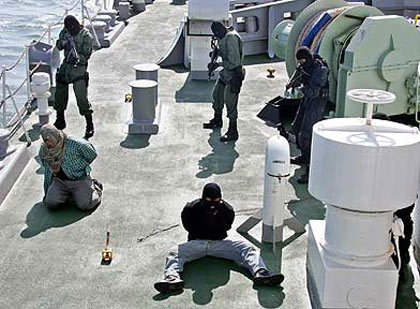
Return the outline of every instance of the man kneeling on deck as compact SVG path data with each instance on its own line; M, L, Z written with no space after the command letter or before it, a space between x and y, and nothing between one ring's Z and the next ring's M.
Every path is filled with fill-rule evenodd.
M44 190L45 192L44 203L47 207L55 209L66 203L69 198L72 198L79 209L85 210L89 210L94 208L100 204L101 200L103 185L96 180L89 177L90 165L97 156L96 150L87 140L65 136L67 135L48 123L41 128L41 134L43 142L39 152L39 156L44 169Z
M242 241L234 241L225 239L234 219L234 211L232 207L222 199L221 189L216 183L207 183L203 189L202 198L194 200L186 205L183 210L181 215L183 227L188 231L188 242L179 245L171 250L166 259L166 263L164 275L164 279L154 284L155 289L163 293L167 293L177 291L183 289L184 283L180 278L180 272L182 272L185 263L207 256L218 257L234 261L246 267L252 274L254 278L253 280L256 285L278 285L283 281L284 276L280 274L272 274L267 268L263 260L258 253L253 247Z

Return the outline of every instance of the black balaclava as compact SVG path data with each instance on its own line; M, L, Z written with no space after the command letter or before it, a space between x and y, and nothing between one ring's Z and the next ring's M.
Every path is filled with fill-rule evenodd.
M212 200L223 197L222 196L221 190L220 186L215 183L209 183L204 186L202 194L202 200L205 205L214 205L220 203L220 202L209 202L204 198L211 198Z
M308 47L304 46L302 46L297 50L296 55L296 59L299 60L304 59L306 60L304 64L303 65L304 68L308 68L312 66L314 59L313 55L311 51Z
M222 23L218 21L213 21L211 25L211 29L213 33L217 38L221 39L225 36L227 32L227 28Z
M78 34L81 29L82 28L78 21L74 16L70 15L68 15L64 20L64 24L66 29L74 36Z

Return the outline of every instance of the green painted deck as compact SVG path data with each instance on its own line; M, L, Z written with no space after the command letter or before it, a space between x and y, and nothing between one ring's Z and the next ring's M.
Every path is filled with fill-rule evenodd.
M90 98L94 108L95 136L90 140L100 154L93 165L93 176L105 184L102 206L90 213L84 213L70 207L57 212L48 211L43 207L42 170L33 158L0 208L0 288L0 308L191 308L205 306L211 308L278 308L299 309L311 307L306 285L306 251L307 233L301 233L301 227L311 219L324 219L325 208L307 192L306 186L297 184L296 180L304 170L293 166L287 190L288 196L286 203L288 216L284 246L260 245L261 225L252 230L250 239L259 247L272 270L280 270L286 277L281 286L255 288L244 270L230 262L211 258L207 258L188 264L184 272L185 290L177 295L163 295L154 290L153 283L162 278L165 256L170 247L186 240L186 233L180 225L180 213L186 202L199 197L205 183L213 181L221 185L224 197L236 210L235 228L230 231L231 238L242 239L234 229L262 206L265 145L268 138L277 133L256 117L264 102L280 93L287 79L284 63L270 61L266 56L246 58L247 74L240 97L238 123L240 138L236 143L223 144L218 141L221 131L202 130L202 123L212 117L211 100L212 83L188 81L188 72L181 67L159 70L159 96L163 105L160 134L152 136L127 136L122 131L122 115L125 108L124 94L131 91L127 83L136 78L133 65L146 62L156 62L170 45L187 5L175 5L166 0L156 0L154 4L147 6L147 11L129 19L129 24L112 46L94 53L89 66L91 79ZM397 308L415 308L415 293L420 296L420 282L413 258L407 283L401 286ZM82 137L84 131L84 119L78 115L74 97L72 94L67 114L68 134ZM100 265L108 225L111 232L111 245L116 255L110 266ZM30 149L35 158L39 145L39 129L34 125L29 132L36 141ZM272 65L276 70L275 79L268 79L266 69ZM27 123L37 123L35 114ZM298 154L293 144L291 154Z

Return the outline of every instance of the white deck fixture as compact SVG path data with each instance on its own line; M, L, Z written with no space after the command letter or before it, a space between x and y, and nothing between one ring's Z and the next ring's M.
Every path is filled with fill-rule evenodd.
M126 123L127 127L124 129L125 133L132 134L157 134L159 129L160 109L160 105L158 101L157 92L158 84L156 81L144 79L141 79L130 82L129 85L132 89L132 118ZM158 111L156 114L156 108Z
M275 135L270 138L267 143L266 150L264 189L264 197L262 215L263 224L262 241L271 243L280 242L283 240L283 228L286 194L287 177L290 173L290 147L288 142L282 135Z
M390 233L393 223L393 212L414 203L418 190L420 162L420 134L418 129L389 121L372 119L373 104L391 103L396 99L394 94L380 90L357 89L347 92L348 99L367 104L366 119L358 118L338 118L322 121L314 125L309 184L309 192L327 205L326 221L310 221L307 266L308 270L309 290L314 307L331 308L394 308L395 304L398 279L398 271L390 257L394 249L390 241Z
M39 123L41 126L49 122L49 115L51 112L48 106L48 98L52 95L49 91L51 86L49 74L47 73L34 73L32 77L31 87L31 91L33 95L33 97L37 99L38 112L39 118Z
M124 21L128 19L130 15L130 2L126 1L120 1L118 7L119 15L120 19Z
M210 43L212 34L210 26L213 21L219 21L224 22L227 26L229 19L229 0L214 0L210 1L206 0L188 0L188 12L186 24L185 40L184 63L185 67L190 68L191 76L192 79L204 80L208 78L207 69L207 64L210 62L209 53L211 49Z
M136 12L142 12L146 10L146 4L145 0L133 0L132 3L133 7L133 11Z
M160 66L154 63L141 63L143 64L138 64L133 67L136 73L136 80L142 79L146 79L153 80L157 82L158 82L158 72L160 68Z

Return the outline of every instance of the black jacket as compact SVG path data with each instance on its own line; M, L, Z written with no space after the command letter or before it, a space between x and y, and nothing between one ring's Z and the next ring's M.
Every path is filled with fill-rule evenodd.
M185 229L189 232L188 236L188 240L221 240L227 237L227 231L230 229L234 219L234 210L229 204L222 200L221 202L216 205L207 205L201 198L187 204L184 208L181 214L182 223Z

